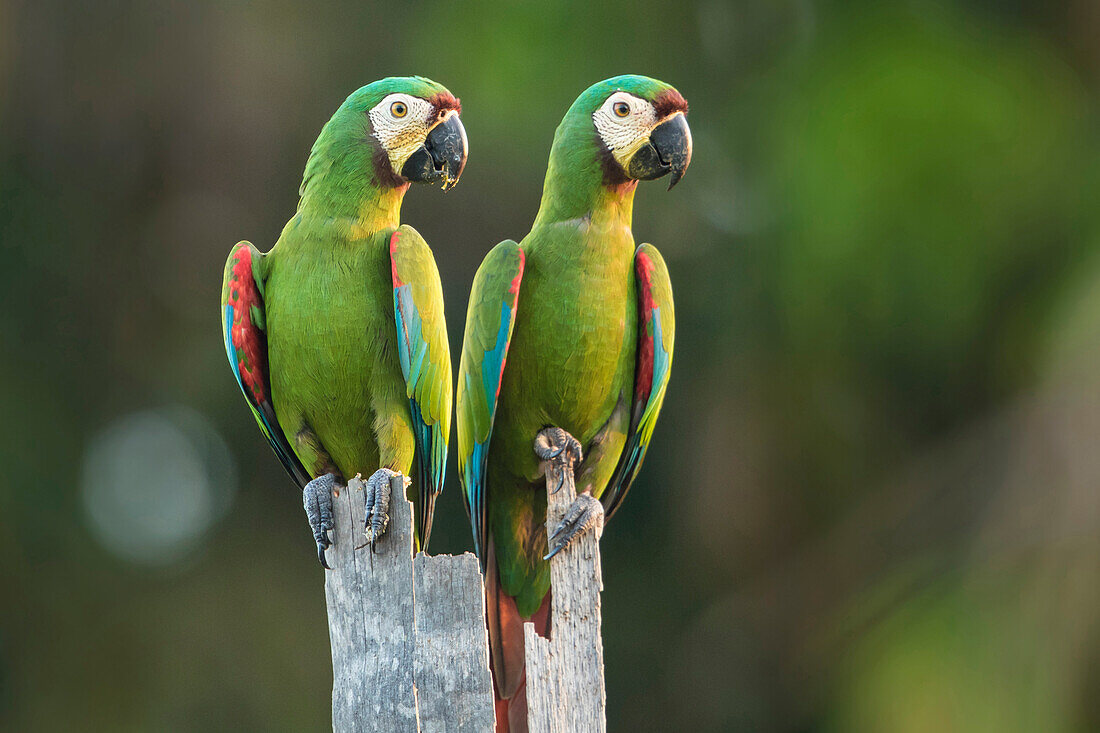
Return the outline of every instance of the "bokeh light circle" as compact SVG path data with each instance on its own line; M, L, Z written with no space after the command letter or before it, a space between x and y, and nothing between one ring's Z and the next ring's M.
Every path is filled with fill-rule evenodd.
M100 544L118 558L142 565L167 565L181 560L197 549L207 531L229 510L237 485L235 464L223 439L203 417L189 408L174 407L130 413L105 426L90 439L84 458L80 490L88 526Z

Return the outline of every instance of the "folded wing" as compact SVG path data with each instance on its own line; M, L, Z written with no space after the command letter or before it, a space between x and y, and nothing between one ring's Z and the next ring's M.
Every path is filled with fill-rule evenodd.
M463 486L465 503L472 525L476 550L484 568L487 545L486 498L486 460L503 372L514 325L525 261L524 252L515 241L505 240L491 250L478 270L471 288L458 382L458 411L457 420L460 476Z
M452 372L443 306L443 293L437 268L430 248L415 229L404 224L392 236L390 242L395 317L398 336L398 353L410 406L416 445L416 490L418 494L417 531L421 549L425 549L430 536L435 500L443 488L453 401Z
M674 341L675 323L671 284L663 258L653 245L643 244L637 248L634 263L638 310L635 378L630 423L625 444L614 474L601 498L604 504L606 518L610 518L626 496L643 462L664 398L670 372Z
M287 440L278 422L271 397L263 287L262 268L262 254L248 242L239 242L231 251L224 273L222 295L222 318L224 343L231 368L261 430L291 477L303 488L311 478Z

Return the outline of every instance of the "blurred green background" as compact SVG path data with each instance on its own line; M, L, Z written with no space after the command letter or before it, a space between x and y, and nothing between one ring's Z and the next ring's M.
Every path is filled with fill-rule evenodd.
M386 74L425 74L462 97L471 161L456 191L412 190L402 216L431 242L442 273L456 354L469 285L479 260L496 241L525 234L537 208L549 145L563 111L588 84L617 73L645 73L675 84L689 100L696 150L688 178L673 192L642 184L635 205L635 235L664 251L676 291L679 338L667 402L643 474L603 541L608 712L611 731L1088 731L1100 729L1100 52L1100 7L1094 2L852 2L679 0L598 3L0 2L0 729L16 731L302 731L327 727L331 678L322 580L296 491L258 432L226 365L217 310L224 257L240 238L268 249L293 211L304 158L321 126L352 89ZM433 552L472 548L453 466L437 512Z

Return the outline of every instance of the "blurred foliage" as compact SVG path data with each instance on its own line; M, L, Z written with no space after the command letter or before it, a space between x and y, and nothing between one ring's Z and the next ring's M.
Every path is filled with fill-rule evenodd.
M456 349L472 272L493 243L525 234L537 207L549 143L562 113L586 85L616 73L646 73L674 83L690 101L697 156L681 187L641 186L635 208L635 235L664 251L676 290L680 339L664 414L640 482L605 536L605 633L611 730L934 731L1084 731L1100 729L1100 377L1100 108L1100 14L1095 3L856 2L624 2L460 3L0 2L0 406L0 583L0 728L14 730L312 730L328 725L330 672L321 577L294 489L256 430L225 365L216 312L223 258L240 238L268 249L294 208L301 169L316 132L349 91L382 75L424 73L461 96L472 155L456 191L412 190L403 214L432 243L442 274ZM183 502L134 501L133 521L174 534L171 554L115 555L81 468L106 437L115 436L134 492L185 491ZM438 507L433 552L459 552L472 547L453 471ZM194 444L127 458L119 432L137 413ZM223 440L236 458L236 471L213 464ZM186 506L186 528L155 510Z

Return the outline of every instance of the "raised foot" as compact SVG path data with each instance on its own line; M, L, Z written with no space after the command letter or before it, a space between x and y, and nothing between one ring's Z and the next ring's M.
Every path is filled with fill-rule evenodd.
M555 529L548 537L548 553L544 559L550 559L570 544L586 530L595 529L598 538L602 532L605 511L600 501L586 491L576 497ZM583 458L582 449L578 441L566 431L557 427L549 427L540 431L535 441L534 449L539 458L549 464L549 469L558 474L558 483L551 493L556 495L564 485L567 477L572 477L576 466Z
M327 533L334 529L333 498L332 494L336 484L336 477L332 472L311 480L303 489L303 504L317 546L318 558L322 566L326 569L331 569L326 561L325 552L332 543Z
M389 518L388 514L391 496L391 478L402 474L386 468L380 468L366 480L364 491L366 507L364 528L367 545L374 551L374 546L386 529L388 525Z
M569 507L565 515L548 539L549 553L543 558L548 560L577 539L584 532L594 528L598 539L602 534L604 519L604 510L601 502L586 491L580 494Z
M559 470L559 482L552 492L556 494L563 486L566 471L572 471L577 463L583 459L582 449L578 441L566 431L557 427L548 427L539 432L535 441L534 450L541 460L546 461Z

